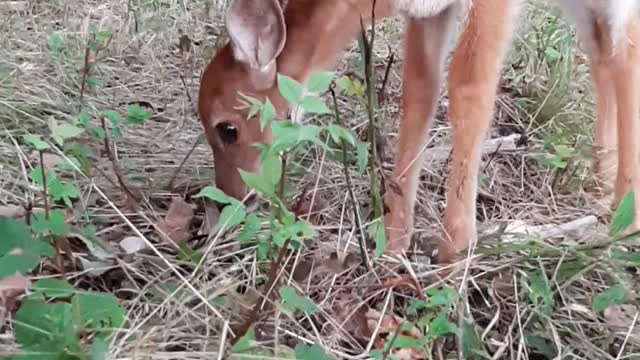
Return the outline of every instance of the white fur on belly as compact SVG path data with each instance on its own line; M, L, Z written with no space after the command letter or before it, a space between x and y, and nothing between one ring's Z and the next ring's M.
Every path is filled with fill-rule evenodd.
M469 0L395 0L397 9L412 17L430 17L438 14L451 5L457 2L466 2Z

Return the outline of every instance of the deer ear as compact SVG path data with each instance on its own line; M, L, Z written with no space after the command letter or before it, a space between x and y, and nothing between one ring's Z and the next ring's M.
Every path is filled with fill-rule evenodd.
M234 0L227 11L226 16L226 25L230 38L235 59L245 64L249 70L251 79L255 86L261 89L271 87L275 82L277 69L276 59L284 47L286 40L286 30L283 11L278 0Z

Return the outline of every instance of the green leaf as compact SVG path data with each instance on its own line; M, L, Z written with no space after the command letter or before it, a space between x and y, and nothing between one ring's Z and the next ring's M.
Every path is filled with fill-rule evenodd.
M532 272L528 274L529 286L529 299L532 304L536 306L536 310L540 311L543 315L550 316L553 309L553 300L552 291L544 274L539 271L537 272Z
M112 330L121 327L124 323L124 312L118 303L117 299L111 294L88 291L79 294L73 297L72 304L74 308L78 313L84 327L96 331L102 335L106 335L110 334Z
M105 339L99 337L94 339L93 343L91 344L90 353L90 360L102 360L106 359L106 355L108 351L108 345Z
M29 272L39 264L41 256L53 256L55 252L52 246L42 239L38 238L33 238L28 227L23 220L11 219L0 216L0 278L15 274L16 272L23 273Z
M314 229L307 223L301 220L288 224L276 224L276 229L273 234L273 242L279 247L283 246L287 239L290 239L294 244L301 245L303 238L313 236L315 233Z
M463 353L464 359L476 359L480 358L485 359L492 359L486 351L483 343L480 337L477 326L471 321L464 319L462 326L462 337Z
M69 231L69 227L65 222L64 216L64 212L61 210L49 210L49 219L47 220L45 211L40 211L33 213L33 216L31 226L33 231L37 233L45 235L50 234L57 236L63 236Z
M134 125L139 124L151 118L151 114L148 112L138 104L133 104L128 106L127 107L127 124Z
M425 301L420 300L416 299L410 299L409 301L409 305L406 310L406 314L410 316L416 315L418 311L419 310L424 308L426 304Z
M282 173L282 164L281 159L276 153L270 153L263 161L261 167L262 175L267 182L275 189L275 187L280 181Z
M309 78L306 85L307 89L311 92L316 93L322 93L328 89L333 77L333 72L314 72Z
M73 158L78 161L79 165L78 167L86 174L90 174L91 168L91 163L89 157L90 151L88 147L83 144L72 142L66 142L63 148L66 155Z
M326 146L320 139L321 128L314 125L302 125L288 121L278 121L270 123L274 138L274 142L271 147L271 151L278 152L288 150L307 141L311 142L322 147Z
M331 124L327 128L334 142L341 144L342 140L343 140L352 145L356 147L356 142L354 137L351 132L347 129L339 125Z
M90 114L85 111L81 111L78 115L78 120L82 125L86 126L90 123L91 119L91 118Z
M456 334L458 330L455 324L451 323L447 318L446 312L439 312L437 316L432 320L429 326L429 336L436 338L448 334Z
M403 335L398 335L392 345L392 349L411 348L421 348L427 345L428 340L426 337L422 337L416 338ZM393 338L393 334L388 337L388 342ZM386 345L385 348L389 348Z
M547 47L544 51L545 56L548 61L557 61L561 56L560 52L559 52L555 49L551 47Z
M271 103L269 98L267 98L264 104L261 108L260 119L259 117L261 131L264 130L265 126L270 122L274 120L276 115L274 106Z
M35 345L41 350L52 352L62 352L66 350L78 349L79 345L79 340L77 332L77 327L72 322L72 317L71 304L67 303L44 303L38 296L29 296L22 304L15 317L14 326L14 334L17 341L26 349L32 349Z
M33 288L37 296L45 296L51 298L67 298L72 296L75 290L68 282L52 278L48 278L37 281L38 282L34 283Z
M369 227L370 236L374 238L376 246L374 253L377 258L383 255L386 245L386 235L383 221L377 221L372 223Z
M252 326L233 346L230 351L235 354L244 353L252 349L255 345L255 331Z
M368 144L365 142L358 141L357 146L357 156L358 174L361 175L363 174L366 168L369 154L368 151Z
M331 113L331 112L323 100L317 97L313 96L305 96L301 101L299 105L306 112L312 114L327 114Z
M251 214L246 217L243 229L242 230L236 239L240 243L245 243L251 240L256 233L260 230L261 223L258 217L254 214Z
M534 350L538 353L545 355L548 359L552 359L556 357L556 352L555 352L551 341L543 337L527 333L525 337L526 346Z
M95 90L97 86L98 82L97 78L94 76L88 76L86 79L86 83L88 88L92 90Z
M629 190L623 198L618 206L615 211L612 218L610 232L610 236L614 236L618 234L629 227L633 222L635 217L634 200L634 195L633 190Z
M272 197L275 193L275 184L272 184L268 179L263 176L258 175L252 172L248 172L241 169L239 169L240 176L248 187L255 190L260 193L261 193L267 197Z
M193 249L185 242L183 241L178 244L178 259L185 262L190 263L194 265L198 264L204 255L202 252Z
M66 122L58 122L53 118L49 118L48 126L52 134L53 139L61 146L64 145L64 140L74 138L80 135L84 132L84 129L78 127L70 123Z
M23 140L28 143L32 145L35 149L39 151L43 151L50 148L49 144L43 141L39 135L23 135Z
M598 312L602 311L611 306L624 304L629 298L629 294L627 292L620 284L616 284L604 292L596 295L593 300L592 307L594 311Z
M219 219L219 223L221 227L220 231L223 233L225 232L234 226L239 224L245 219L246 215L246 211L244 205L238 202L237 204L233 205L228 205L222 209Z
M294 349L295 351L295 359L300 360L328 360L333 358L328 356L320 346L316 344L310 345L306 345L302 343L297 343Z
M612 258L620 261L632 263L636 265L640 265L640 252L636 251L623 251L616 249L612 249L610 254Z
M201 197L205 197L221 204L234 204L239 202L238 200L225 194L224 192L217 188L213 186L207 186L202 188L199 193L194 196L196 198Z
M287 310L291 311L296 309L310 314L318 310L318 309L315 303L307 297L298 295L293 287L283 287L279 289L279 293L283 303L283 307Z
M428 304L432 307L439 306L447 307L452 306L456 302L458 298L458 294L455 289L449 287L445 287L441 289L435 288L430 288L426 290L426 294L430 296L428 300Z
M63 41L63 40L61 35L57 32L54 32L50 35L49 40L49 46L50 50L55 51L59 51Z
M282 97L286 100L292 105L297 105L300 101L302 90L301 84L294 79L288 76L280 74L277 74L277 83L278 89Z
M111 122L111 127L112 137L115 141L121 139L122 135L121 128L121 118L120 114L116 111L114 110L104 111L103 116Z

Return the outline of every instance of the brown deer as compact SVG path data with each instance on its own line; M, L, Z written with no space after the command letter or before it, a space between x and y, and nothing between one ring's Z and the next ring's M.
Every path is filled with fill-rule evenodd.
M401 12L406 16L408 24L405 41L403 77L403 99L404 117L401 123L395 167L391 178L403 189L401 196L390 189L386 191L384 200L389 210L384 219L388 238L386 251L393 252L409 247L413 224L413 211L421 165L421 150L428 134L443 77L445 58L452 45L457 16L464 15L464 24L449 67L448 90L450 101L449 114L453 130L452 168L448 181L447 205L444 215L444 234L439 246L439 261L447 264L476 241L475 206L481 147L493 117L495 95L503 62L520 9L518 0L377 0L375 12L378 19ZM226 25L231 41L217 52L203 74L199 97L199 115L214 156L217 186L231 196L242 200L249 193L236 169L256 172L259 168L258 150L251 144L273 141L268 127L261 131L257 119L246 120L247 110L238 110L238 91L264 100L267 95L281 116L289 110L276 88L276 72L288 75L302 82L313 72L329 67L339 53L360 31L360 18L370 22L372 0L234 0L226 12ZM631 188L637 193L640 188L639 146L640 78L640 25L639 18L640 0L556 0L574 20L580 37L588 52L596 95L595 147L600 150L593 155L595 177L603 184L613 184L615 207ZM640 210L640 196L635 196L635 211Z

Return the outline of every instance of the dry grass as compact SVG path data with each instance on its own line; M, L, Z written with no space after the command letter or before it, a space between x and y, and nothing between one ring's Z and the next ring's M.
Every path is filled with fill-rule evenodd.
M190 196L212 180L213 168L209 147L200 142L179 172L173 190L164 188L201 133L194 107L200 73L212 55L222 29L223 2L173 0L31 1L20 11L0 9L0 92L0 204L40 204L26 175L36 163L18 139L24 133L46 134L47 118L71 119L80 112L80 84L89 24L115 30L112 42L99 58L98 91L85 93L84 109L94 114L140 101L152 106L154 116L148 123L127 130L115 150L130 183L144 191L143 207L134 211L127 208L122 191L114 185L110 162L100 152L100 144L90 143L94 171L87 175L69 169L64 174L81 185L82 194L73 211L76 223L87 224L86 213L98 228L99 239L114 246L126 236L145 236L155 250L133 256L120 254L115 260L99 263L105 273L85 268L90 257L81 243L73 243L76 259L85 259L68 273L71 282L82 288L92 288L117 294L127 312L127 323L112 340L111 359L208 359L218 357L221 342L229 340L229 326L238 323L257 297L255 289L265 282L268 266L255 260L255 248L236 245L233 233L193 242L207 256L196 273L177 259L175 245L159 241L153 226L164 216L172 195ZM463 289L456 318L474 319L483 341L496 359L546 359L532 351L534 345L524 338L536 335L562 353L561 359L611 359L640 356L635 322L615 336L609 319L591 310L592 298L617 280L633 291L637 268L624 268L609 259L606 249L576 251L571 245L607 241L605 224L553 239L539 240L519 247L501 240L495 225L524 221L528 225L565 223L592 214L608 217L606 209L589 192L589 163L577 155L566 169L547 169L535 159L547 151L542 143L567 130L577 133L557 141L579 151L589 142L592 103L587 75L572 63L567 76L566 60L581 57L563 19L549 42L565 55L559 63L539 56L537 35L550 29L553 10L537 4L528 9L526 22L515 41L505 70L491 138L526 133L526 147L484 155L477 207L482 239L470 269L456 273L465 280L438 279L429 261L431 240L439 235L448 169L446 156L425 164L416 210L416 252L403 262L386 258L376 259L374 271L366 273L354 266L329 274L317 274L317 267L329 264L326 258L359 253L341 165L322 152L310 151L296 161L305 169L290 174L297 192L306 187L327 206L312 220L319 235L305 249L290 255L287 264L313 265L316 270L304 279L284 271L280 282L293 284L314 300L321 310L319 314L292 318L279 312L264 319L261 326L264 348L315 342L339 358L363 358L368 345L353 330L360 320L344 317L363 305L403 316L409 299L417 294L406 286L380 286L389 278L412 278L423 289L447 284ZM401 59L393 67L387 92L385 133L393 150L399 113ZM401 56L401 20L391 19L381 23L376 56L382 66L390 50ZM532 305L529 275L546 270L554 304L548 316L537 317L538 306ZM446 92L441 101L428 152L448 148L450 127L446 120ZM364 109L355 100L339 98L342 115L359 135L366 127ZM338 67L340 72L357 71L358 51L354 41ZM354 177L354 188L365 211L367 206L367 179ZM0 352L17 350L8 325L0 336ZM54 31L62 37L60 52L50 51L49 42ZM190 50L181 52L178 41L183 33L191 39ZM197 203L195 230L203 220L202 203ZM44 264L36 276L50 275L54 268ZM448 341L443 348L456 347ZM623 344L626 333L633 335Z

